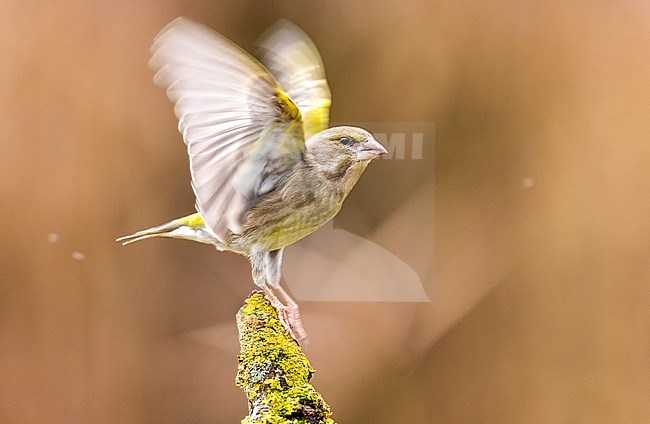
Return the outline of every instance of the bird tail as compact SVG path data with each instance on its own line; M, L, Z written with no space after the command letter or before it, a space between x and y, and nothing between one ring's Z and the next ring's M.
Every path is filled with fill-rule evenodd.
M185 239L213 245L219 245L222 243L212 235L207 229L202 218L198 212L197 213L181 218L172 221L161 225L137 232L133 234L121 237L116 240L124 245L149 238L162 237Z

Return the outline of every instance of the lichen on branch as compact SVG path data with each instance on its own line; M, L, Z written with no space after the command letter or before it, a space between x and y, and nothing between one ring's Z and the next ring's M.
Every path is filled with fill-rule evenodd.
M239 332L240 350L236 383L246 394L249 404L249 415L242 420L242 424L336 424L330 417L331 411L329 406L309 382L315 371L297 343L286 331L275 309L262 293L254 291L237 314L237 323Z

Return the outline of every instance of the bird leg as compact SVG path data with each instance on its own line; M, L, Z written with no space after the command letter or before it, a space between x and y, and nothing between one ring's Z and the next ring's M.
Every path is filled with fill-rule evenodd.
M291 336L297 341L306 342L308 337L306 332L302 324L298 305L281 285L281 266L283 249L279 249L274 251L262 251L252 252L250 258L253 270L253 279L255 283L265 294L271 303L276 308L280 320Z
M276 308L285 327L295 340L300 342L307 343L308 335L303 326L298 305L281 285L271 288L271 289L276 297L284 299L284 305L282 302L280 307Z

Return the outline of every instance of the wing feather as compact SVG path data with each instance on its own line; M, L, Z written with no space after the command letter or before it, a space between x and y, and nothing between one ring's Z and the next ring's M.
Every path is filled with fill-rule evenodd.
M331 93L325 75L322 59L315 45L306 33L293 23L283 19L279 21L271 27L260 37L258 55L263 64L269 69L278 80L283 88L300 109L302 114L306 138L328 128L329 122L329 110L331 103Z
M305 147L300 110L281 89L277 80L262 64L223 36L200 24L186 18L177 18L165 27L155 39L149 64L156 73L154 79L155 84L166 89L167 96L175 105L174 110L179 122L179 129L188 148L193 189L196 196L196 206L208 228L218 240L225 241L230 232L240 232L247 211L262 195L275 188L282 179L301 159Z

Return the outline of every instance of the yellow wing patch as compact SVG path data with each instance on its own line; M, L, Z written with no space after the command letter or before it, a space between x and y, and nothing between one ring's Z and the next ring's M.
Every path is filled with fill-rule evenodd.
M319 98L311 101L304 109L306 109L304 118L305 136L307 138L328 128L329 122L329 112L331 101L329 98Z
M287 121L302 121L302 116L300 110L293 101L284 91L279 88L276 88L275 92L276 100L276 106L280 112L282 117Z

